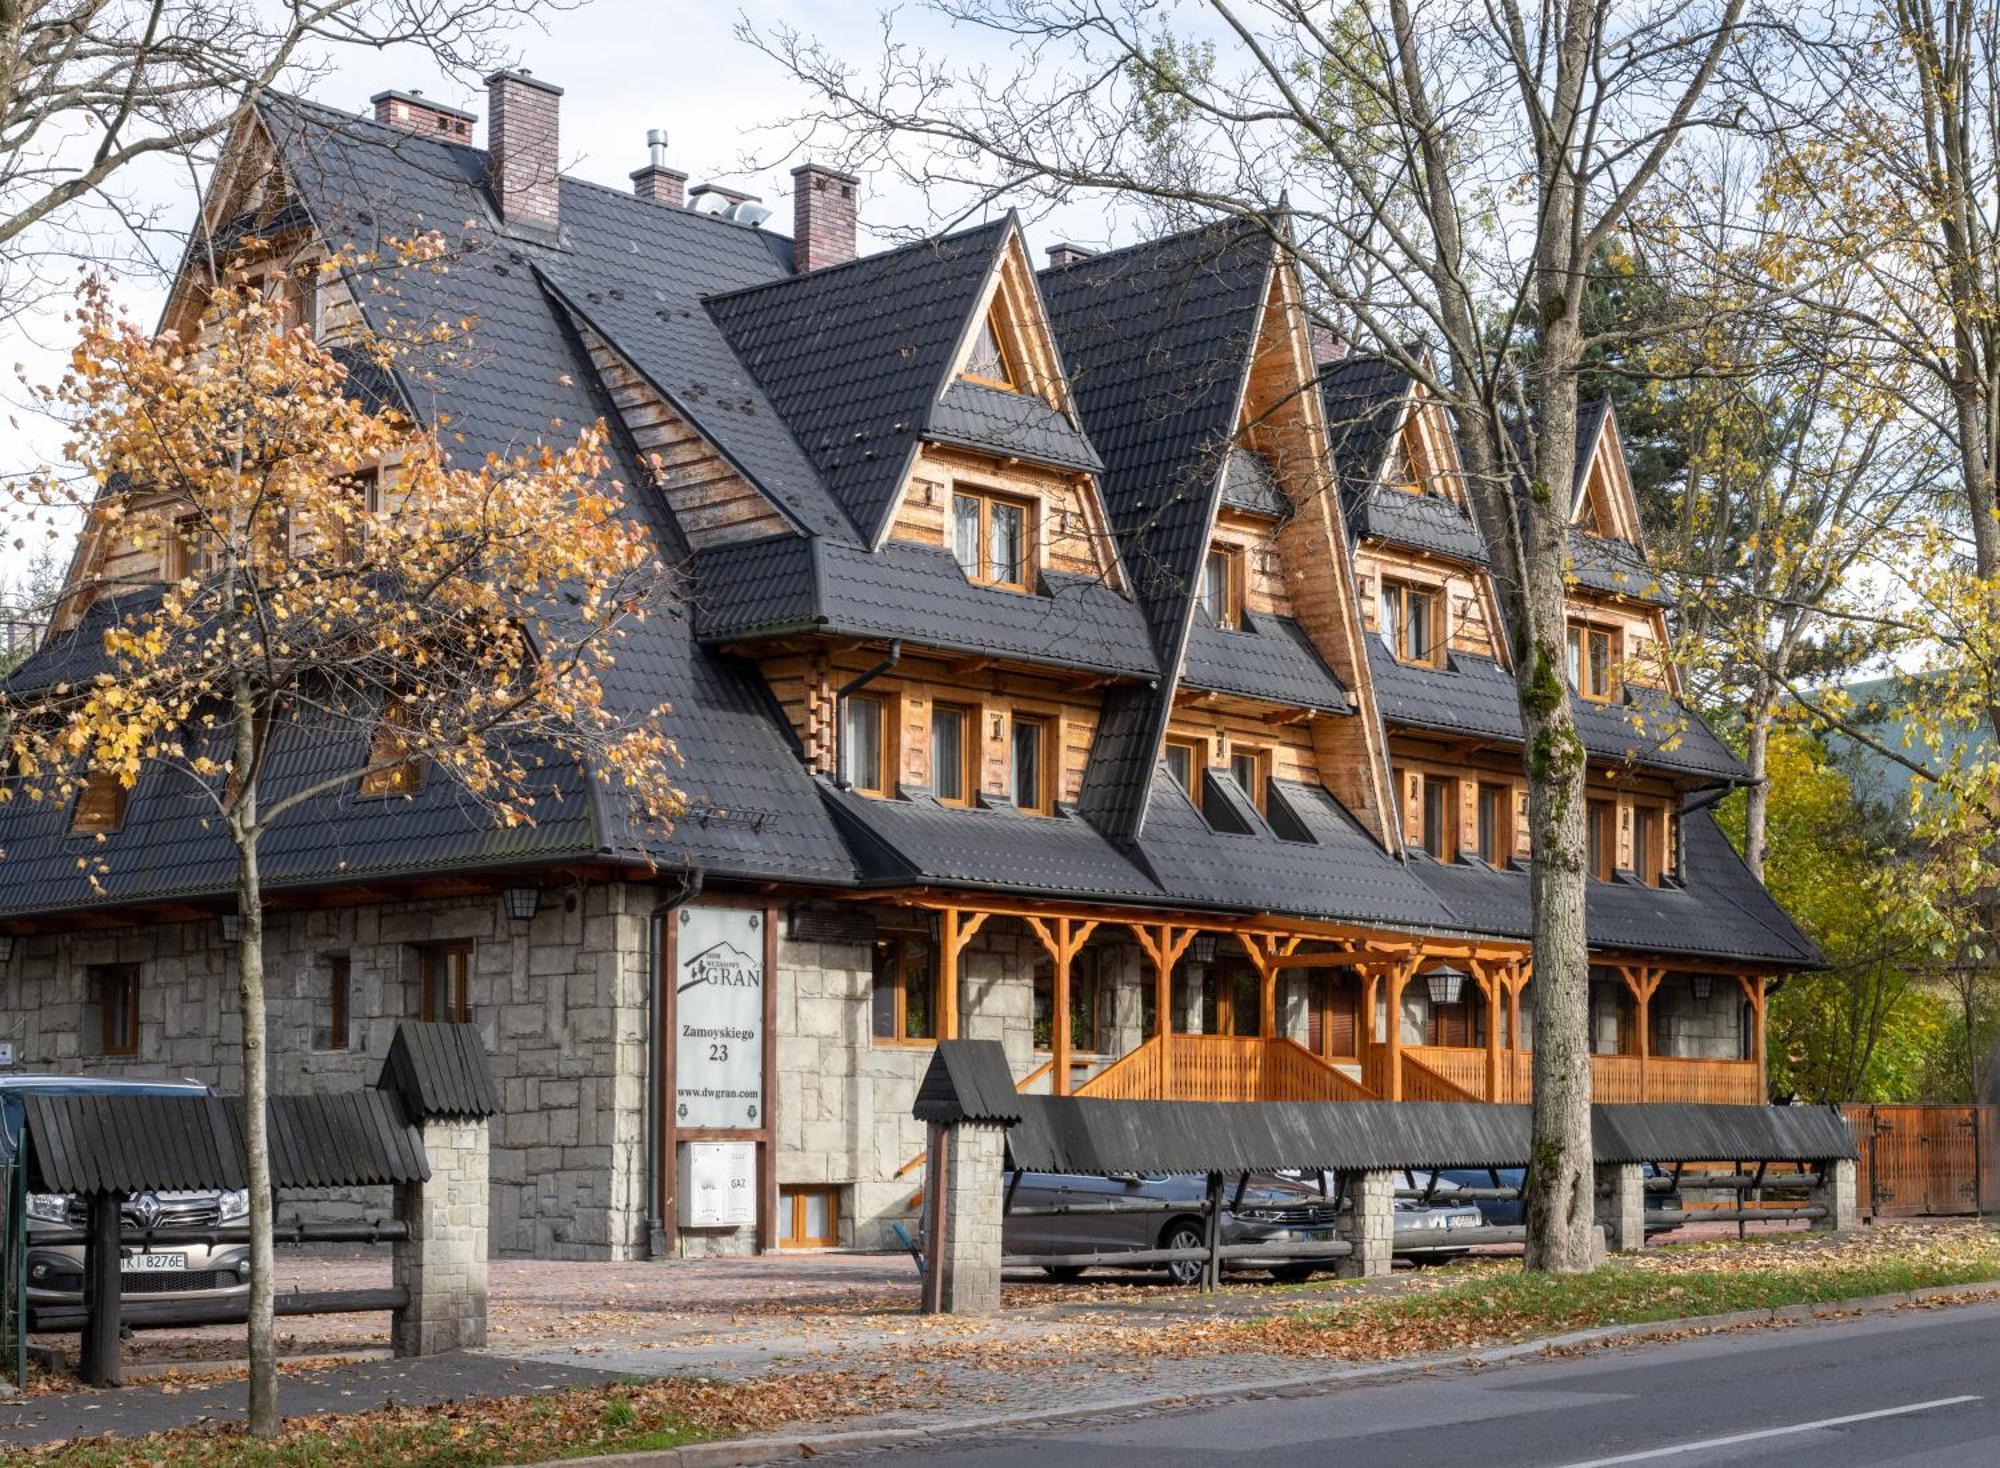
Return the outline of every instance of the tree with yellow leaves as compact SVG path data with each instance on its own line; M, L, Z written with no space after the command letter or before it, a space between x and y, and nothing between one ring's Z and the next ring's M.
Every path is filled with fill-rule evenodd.
M71 595L96 598L85 626L95 671L64 684L0 694L15 799L62 802L134 786L143 767L166 765L228 835L235 852L251 1242L250 1425L260 1435L276 1431L272 1225L260 842L291 813L347 788L394 798L413 790L419 771L448 780L504 827L534 822L560 780L582 773L657 828L681 810L664 705L631 711L606 696L604 678L628 629L659 608L670 587L651 540L608 475L605 426L472 465L451 463L437 433L358 389L350 366L386 366L399 348L379 339L331 352L250 277L236 274L211 291L198 341L147 333L116 313L96 280L82 287L70 369L40 400L69 423L73 474L46 472L9 486L23 514L81 510L92 533L156 552L168 578L145 586L73 581ZM290 742L353 749L351 767L274 780L272 757ZM435 239L404 244L397 266L420 269L443 253ZM103 844L92 859L101 874L116 855Z

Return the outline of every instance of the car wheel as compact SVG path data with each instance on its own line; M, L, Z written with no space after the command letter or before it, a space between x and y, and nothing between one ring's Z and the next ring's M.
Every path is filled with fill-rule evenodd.
M1309 1264L1288 1264L1274 1267L1269 1270L1272 1279L1280 1283L1290 1284L1306 1282L1312 1278L1316 1271L1316 1266Z
M1053 1281L1066 1283L1080 1278L1085 1272L1085 1266L1068 1266L1046 1265L1042 1267L1046 1276Z
M1205 1248L1207 1242L1204 1230L1196 1220L1180 1219L1169 1224L1161 1238L1161 1248L1180 1250ZM1199 1260L1177 1260L1165 1266L1173 1283L1185 1287L1198 1285L1203 1278L1204 1264Z

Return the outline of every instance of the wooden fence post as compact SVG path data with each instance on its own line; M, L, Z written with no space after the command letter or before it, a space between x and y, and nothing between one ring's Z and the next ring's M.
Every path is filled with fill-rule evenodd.
M121 1341L121 1251L123 1194L100 1191L87 1195L84 1283L87 1316L81 1340L80 1373L87 1386L116 1386L122 1384Z

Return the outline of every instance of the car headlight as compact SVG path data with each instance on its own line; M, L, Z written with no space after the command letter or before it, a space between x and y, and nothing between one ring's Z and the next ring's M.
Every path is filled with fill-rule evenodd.
M248 1211L248 1197L247 1190L235 1190L222 1193L219 1199L219 1220L225 1223L246 1218Z
M30 1193L27 1197L27 1213L29 1218L43 1222L68 1223L68 1195Z

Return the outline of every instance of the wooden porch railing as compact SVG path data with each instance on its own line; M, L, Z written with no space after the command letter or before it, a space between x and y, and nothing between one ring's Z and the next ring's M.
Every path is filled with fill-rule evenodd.
M1171 1084L1162 1086L1159 1037L1152 1037L1077 1088L1076 1095L1115 1099L1173 1099L1234 1101L1375 1099L1375 1093L1291 1040L1240 1036L1172 1035L1167 1042L1172 1045Z
M1447 1097L1418 1097L1410 1089L1409 1067L1406 1063L1405 1096L1409 1099L1486 1099L1488 1053L1482 1048L1424 1046L1407 1048L1403 1051L1406 1062L1414 1061L1422 1068L1464 1094ZM1502 1096L1492 1099L1505 1099L1506 1077L1503 1063Z
M1730 1104L1761 1104L1766 1098L1756 1062L1653 1056L1646 1061L1643 1098L1640 1089L1640 1063L1636 1055L1592 1055L1593 1098L1601 1102L1672 1101ZM1480 1048L1423 1046L1406 1048L1402 1054L1473 1098L1522 1104L1532 1100L1532 1052L1504 1051L1500 1058L1498 1094L1487 1096L1487 1054ZM1411 1072L1405 1067L1405 1098L1422 1100L1412 1088Z
M1421 1059L1410 1049L1402 1052L1403 1072L1403 1099L1407 1101L1440 1102L1479 1101L1483 1099L1483 1085L1478 1092L1462 1086L1425 1062L1433 1051L1425 1050L1426 1059ZM1483 1066L1483 1052L1479 1053Z

